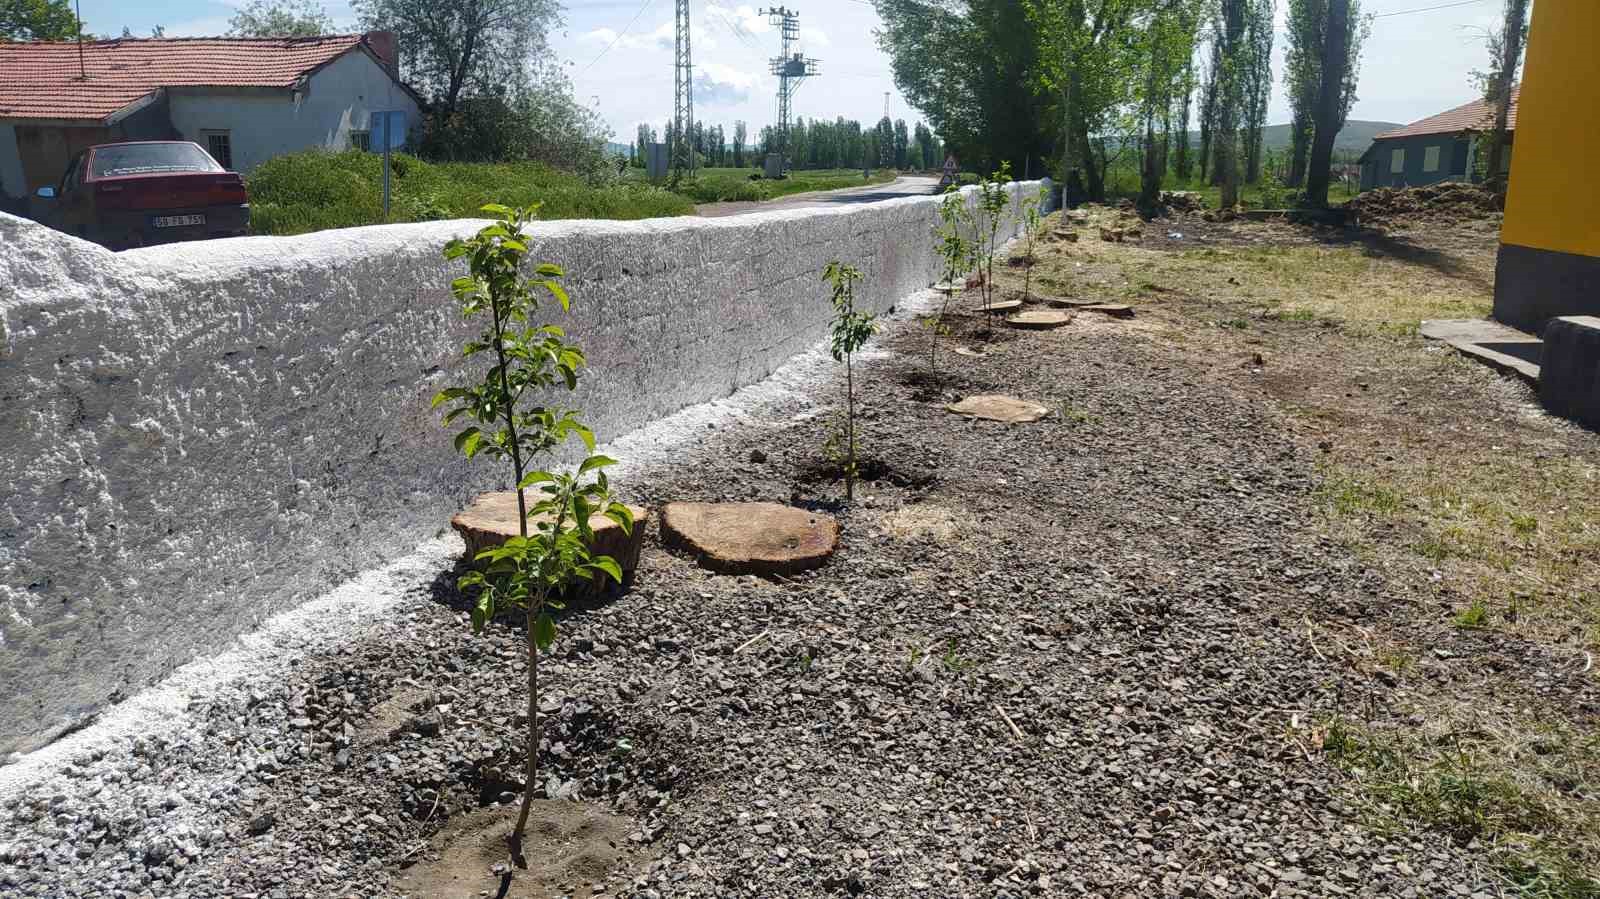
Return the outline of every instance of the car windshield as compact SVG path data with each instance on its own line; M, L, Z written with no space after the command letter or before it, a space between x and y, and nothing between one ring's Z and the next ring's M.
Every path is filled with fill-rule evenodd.
M149 143L102 147L93 151L92 168L95 177L112 177L128 175L199 172L219 172L224 170L214 160L196 145L191 143Z

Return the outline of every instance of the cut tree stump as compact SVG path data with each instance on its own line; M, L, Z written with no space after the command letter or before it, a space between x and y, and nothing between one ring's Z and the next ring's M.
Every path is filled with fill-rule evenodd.
M1074 299L1062 297L1052 297L1044 297L1047 305L1057 308L1066 309L1078 309L1101 304L1098 301L1082 299Z
M693 555L701 566L723 574L786 575L820 567L835 554L840 529L836 520L830 516L780 504L759 502L725 503L672 502L662 508L661 537L666 545Z
M1007 423L1025 423L1037 421L1049 414L1049 409L1043 405L1006 395L975 395L946 407L950 412L968 417Z
M1078 307L1084 311L1099 313L1119 318L1133 318L1135 314L1133 307L1123 304L1091 304Z
M519 535L517 494L514 490L481 494L464 510L451 518L451 526L462 536L467 548L465 557L470 564L481 551L503 544L508 538ZM591 516L590 525L595 535L592 552L613 557L624 574L623 583L628 583L638 563L649 512L647 508L629 505L634 521L631 534L625 534L614 521L599 514ZM609 579L602 576L604 583L595 583L590 592L603 590L609 583ZM530 505L536 501L536 491L529 491L526 496ZM542 516L535 516L529 519L530 532Z
M1069 324L1073 319L1072 313L1055 309L1037 309L1022 312L1009 316L1006 320L1009 325L1014 328L1030 330L1046 330L1058 328Z
M993 301L988 307L978 306L974 311L978 313L1002 315L1018 311L1024 308L1023 302L1019 300Z

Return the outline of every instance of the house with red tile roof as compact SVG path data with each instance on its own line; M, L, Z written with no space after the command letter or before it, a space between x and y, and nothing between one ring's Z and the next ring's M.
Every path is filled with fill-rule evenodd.
M1376 135L1372 144L1361 157L1361 190L1379 187L1412 187L1448 180L1465 181L1475 179L1478 136L1493 130L1495 114L1494 106L1483 99L1472 102L1393 130ZM1514 137L1520 86L1513 88L1508 126ZM1504 153L1504 168L1509 171L1511 154Z
M389 32L297 38L173 38L62 42L0 42L0 190L14 202L58 181L72 156L87 146L125 140L191 140L206 148L225 168L246 173L270 157L311 148L343 149L367 147L375 112L400 111L410 126L419 121L419 98L397 78L395 35Z

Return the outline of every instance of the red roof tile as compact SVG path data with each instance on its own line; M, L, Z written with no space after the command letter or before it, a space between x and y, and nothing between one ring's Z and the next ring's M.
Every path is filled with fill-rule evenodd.
M102 120L160 87L255 87L290 88L303 75L361 44L361 34L304 38L253 39L223 38L127 39L83 43L85 79L80 78L79 48L75 42L0 43L0 118Z
M1484 131L1493 128L1495 108L1485 100L1478 100L1396 129L1376 135L1375 140L1474 131ZM1512 98L1508 118L1508 129L1515 131L1520 91L1519 85L1512 89Z

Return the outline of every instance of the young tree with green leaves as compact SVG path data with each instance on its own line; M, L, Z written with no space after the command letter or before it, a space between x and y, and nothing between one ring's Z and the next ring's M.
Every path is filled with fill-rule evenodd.
M74 39L78 34L79 23L70 0L0 0L0 42L47 41L62 41Z
M847 501L853 501L855 479L858 472L856 444L853 374L853 354L862 347L877 329L874 314L857 311L854 306L854 284L862 278L862 273L856 267L833 260L824 267L823 278L830 286L834 316L831 327L830 353L835 360L843 362L846 368L846 459L844 465Z
M939 205L940 222L934 233L944 276L940 310L926 322L930 330L929 363L929 374L937 378L937 353L940 339L947 335L948 329L945 323L951 300L959 289L960 281L973 264L973 243L966 237L965 232L971 221L970 211L964 196L958 187L951 185Z
M545 394L559 387L574 389L585 357L557 326L534 324L539 296L547 294L565 310L571 302L560 282L564 271L550 263L532 264L532 278L524 275L532 243L524 227L536 217L537 207L515 209L490 204L482 210L498 220L467 240L451 240L444 249L446 259L466 259L469 273L452 281L451 290L466 318L484 322L482 332L462 348L468 360L487 353L491 360L480 381L439 391L432 406L449 405L442 422L473 421L454 436L455 448L469 458L479 455L509 463L518 499L519 534L477 555L478 568L458 579L461 590L477 598L470 618L477 633L503 611L521 611L525 621L528 681L528 727L524 793L519 816L508 842L514 864L526 869L523 841L537 780L539 742L539 654L553 643L557 629L550 610L561 608L564 592L582 581L608 578L620 583L623 574L614 558L590 552L595 538L590 518L604 515L628 533L634 522L627 507L614 499L603 469L615 461L600 455L588 455L573 474L534 469L532 462L578 436L592 454L595 439L573 411L542 404Z
M1488 43L1493 65L1488 73L1476 73L1486 99L1493 105L1495 112L1493 126L1486 138L1486 177L1497 193L1503 197L1507 186L1503 171L1511 101L1527 35L1530 0L1505 0L1502 27L1490 35Z
M1011 199L1007 186L1011 180L1010 162L1003 162L995 172L979 179L974 214L975 229L977 233L976 249L981 283L979 287L985 312L992 324L994 285L993 270L1000 243L1000 229L1011 203Z
M315 0L253 0L237 10L230 20L228 35L235 37L305 37L322 35L332 32L333 24L324 7Z

